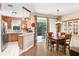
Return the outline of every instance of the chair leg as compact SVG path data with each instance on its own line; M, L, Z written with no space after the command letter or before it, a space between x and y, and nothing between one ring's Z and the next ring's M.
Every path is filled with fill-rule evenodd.
M69 45L69 49L70 51L70 47Z
M50 44L49 43L49 39L48 42L48 47Z
M64 44L63 48L65 48L63 50L65 54L66 51L66 46Z
M50 48L51 46L51 52L53 47L54 49L54 44L51 44Z
M52 48L54 48L54 44L53 43Z

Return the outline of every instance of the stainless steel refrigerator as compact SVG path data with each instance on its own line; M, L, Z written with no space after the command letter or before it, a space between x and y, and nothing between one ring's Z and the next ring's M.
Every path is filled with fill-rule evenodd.
M5 23L2 19L1 22L1 51L3 51L7 48L8 42L7 32L7 28Z

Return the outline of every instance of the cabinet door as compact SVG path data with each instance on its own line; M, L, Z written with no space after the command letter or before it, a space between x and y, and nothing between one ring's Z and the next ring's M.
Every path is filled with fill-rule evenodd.
M8 41L12 41L12 37L9 33L8 36Z
M72 21L69 21L68 24L68 33L71 33L72 35L73 28Z
M12 41L17 41L18 37L17 39L17 34L12 34Z
M78 20L74 20L76 21L73 21L73 33L74 35L78 35Z
M63 25L64 29L64 33L65 31L67 34L68 30L68 22L64 22Z
M18 40L18 36L17 35L19 34L8 34L8 41L17 41Z

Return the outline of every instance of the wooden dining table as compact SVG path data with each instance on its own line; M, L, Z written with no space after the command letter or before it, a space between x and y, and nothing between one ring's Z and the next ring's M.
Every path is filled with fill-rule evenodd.
M56 49L58 52L59 47L59 43L62 39L63 40L65 41L65 37L57 36L53 36L52 39L53 37L52 41L53 39L56 43Z

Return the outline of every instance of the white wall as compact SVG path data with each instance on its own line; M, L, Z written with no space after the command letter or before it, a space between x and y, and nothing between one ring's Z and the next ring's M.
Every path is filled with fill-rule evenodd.
M64 16L62 17L62 21L71 20L72 19L79 18L79 11L75 12Z
M54 33L55 35L56 33L56 23L55 25L56 19L49 19L49 31Z
M74 19L79 18L79 11L76 12L63 16L61 20L63 21L70 20ZM79 47L79 37L75 36L72 36L71 45L73 47ZM63 30L63 24L62 26L62 32Z

